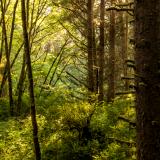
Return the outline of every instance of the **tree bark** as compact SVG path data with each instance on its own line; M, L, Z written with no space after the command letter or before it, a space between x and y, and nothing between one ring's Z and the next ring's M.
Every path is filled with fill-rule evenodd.
M104 93L103 89L104 75L104 52L105 54L104 46L105 48L104 44L105 46L104 41L105 43L104 34L104 27L105 29L104 24L105 8L105 0L101 0L100 7L100 39L99 54L99 95L98 99L100 103L101 102L103 101Z
M8 72L8 79L9 93L9 97L10 109L10 113L12 117L14 113L14 106L13 108L14 103L13 101L12 86L12 80L11 76L10 63L10 56L8 43L7 34L5 20L5 14L3 4L1 1L1 5L2 19L3 30L4 38L5 48L6 62L7 60L6 64L6 68Z
M94 49L93 44L94 46L93 31L93 3L94 5L93 0L88 0L87 7L88 14L87 12L88 18L88 35L87 39L88 43L88 88L89 92L93 93L94 91L95 82L94 81L94 71L93 66L94 62L93 57L94 53Z
M110 22L109 37L109 60L108 64L109 62L108 68L109 66L108 84L108 91L107 100L108 102L112 102L114 100L115 94L115 11L111 10L110 13ZM111 0L111 6L114 2L114 0Z
M35 105L34 92L33 79L31 63L30 54L30 48L28 35L27 28L26 16L25 7L25 0L21 0L21 4L22 18L23 35L24 39L24 52L26 56L26 61L28 73L29 87L30 98L31 104L31 115L33 130L33 138L34 142L35 154L36 160L40 160L41 159L41 155L39 142L38 137L38 129L36 117L36 110Z
M99 88L99 75L98 60L98 56L96 44L96 32L95 34L96 30L95 32L96 28L95 30L95 25L93 22L93 66L94 74L93 72L94 76L94 90L95 94L98 94Z
M160 1L156 1L148 0L142 1L136 0L135 3L135 47L136 53L135 57L136 63L136 104L137 126L137 160L160 160Z
M123 70L122 72L124 77L127 77L127 65L126 63L127 57L128 41L128 13L126 13L122 12L121 14L120 12L121 27L120 25L121 39L121 50L122 66L122 70ZM124 80L124 87L125 91L128 91L129 87L129 85L128 80Z
M7 50L9 51L7 51L10 58L10 54L12 49L12 44L14 32L15 26L16 11L18 4L18 0L16 0L16 1L13 8L13 15L11 27L10 38L9 38L10 40L9 43L7 39L7 47L8 45L7 49L8 48ZM7 62L4 69L4 71L3 78L2 78L0 90L0 95L1 97L4 89L4 88L6 80L8 76L8 72L7 74L8 69ZM3 47L3 38L2 40L2 44L1 48L2 47L1 49L0 62L2 58ZM3 6L1 6L1 9L4 15L6 11L5 10L7 9L3 9L6 7L3 8ZM12 67L12 66L11 64L10 67L10 71ZM6 36L7 37L7 35L4 36L4 40ZM5 32L8 32L6 31L4 31L4 33L5 35ZM6 30L6 26L4 29ZM5 20L5 17L4 18Z

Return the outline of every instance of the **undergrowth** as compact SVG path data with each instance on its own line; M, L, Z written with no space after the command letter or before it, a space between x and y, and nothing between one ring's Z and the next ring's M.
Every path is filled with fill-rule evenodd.
M39 130L39 138L43 160L107 160L135 160L135 128L121 118L121 116L130 121L134 121L135 113L133 105L133 97L130 95L124 98L116 98L114 102L115 103L99 105L96 103L90 104L87 102L75 101L71 103L63 97L56 94L54 96L40 97L37 101L37 118ZM24 116L16 118L11 118L9 117L7 101L3 99L0 104L0 160L34 160L32 133L31 119L29 112ZM24 107L27 105L27 97L24 97ZM26 112L26 108L23 108L21 112Z

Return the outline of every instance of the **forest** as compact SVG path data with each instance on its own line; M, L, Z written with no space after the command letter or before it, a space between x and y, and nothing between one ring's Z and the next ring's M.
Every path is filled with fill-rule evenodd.
M156 0L40 0L1 0L0 3L0 160L160 160L160 1Z

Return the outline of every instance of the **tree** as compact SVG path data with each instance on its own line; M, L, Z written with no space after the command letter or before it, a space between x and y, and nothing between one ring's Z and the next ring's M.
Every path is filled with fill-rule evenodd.
M135 47L136 53L135 57L136 63L136 102L137 124L137 160L156 160L160 159L160 1L154 1L148 0L142 1L136 0L135 3Z
M11 71L10 58L10 54L12 42L11 41L13 40L10 40L10 47L8 44L7 32L6 28L5 15L5 11L4 6L5 6L2 2L1 0L1 4L2 20L2 24L3 28L2 29L4 36L5 51L6 59L6 69L8 73L8 81L9 95L10 109L10 113L12 117L14 113L14 109L13 107L14 103L13 101L12 86L12 82ZM16 1L16 5L17 7L17 3ZM12 34L11 35L12 37Z
M105 46L104 31L105 26L104 26L105 10L105 0L101 0L100 7L100 39L99 54L99 101L103 101L104 93L103 89L104 75L104 55L105 49L104 51Z
M109 69L108 82L108 90L107 101L109 102L113 101L115 94L115 12L116 11L112 10L110 12L110 22L109 37L109 61L108 59L109 66L108 64ZM114 2L114 0L111 0L111 6Z
M94 54L94 38L93 40L94 36L93 38L94 31L93 28L94 30L93 15L93 7L94 3L93 0L88 0L87 6L87 10L88 22L87 21L88 29L87 27L88 31L88 36L87 38L88 46L87 50L88 48L88 89L90 92L94 92L95 81L94 80L94 70L93 68L94 62L93 58Z
M25 5L25 1L23 0L21 0L21 4L22 18L23 35L24 39L24 53L26 57L26 61L28 73L29 87L30 98L31 104L31 115L33 130L33 138L34 142L35 154L36 160L40 160L41 159L40 144L39 146L38 135L38 129L36 117L36 111L35 104L34 93L33 80L32 69L30 55L30 48L28 35L27 28L26 10Z
M129 87L128 88L129 84L127 79L125 79L127 76L127 62L126 64L127 57L128 41L128 13L124 12L120 12L120 16L119 18L121 22L120 21L121 25L120 23L121 40L120 38L121 42L121 49L120 53L121 51L122 65L122 73L124 74L122 74L124 78L124 87L125 91L128 91ZM126 2L127 4L127 1Z

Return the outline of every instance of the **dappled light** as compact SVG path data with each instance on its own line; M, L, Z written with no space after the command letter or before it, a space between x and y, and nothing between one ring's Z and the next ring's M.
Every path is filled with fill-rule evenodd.
M0 160L160 160L160 50L160 2L151 0L68 0L1 0L0 3Z

